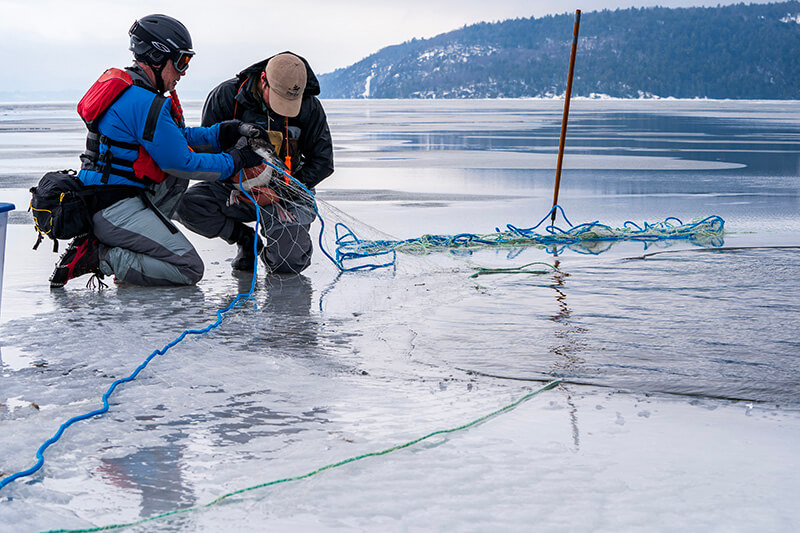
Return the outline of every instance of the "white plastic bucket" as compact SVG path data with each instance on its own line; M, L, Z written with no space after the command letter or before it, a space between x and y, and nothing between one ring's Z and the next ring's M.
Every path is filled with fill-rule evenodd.
M2 304L2 297L3 277L4 263L5 247L8 212L16 208L14 205L9 203L0 203L0 309Z

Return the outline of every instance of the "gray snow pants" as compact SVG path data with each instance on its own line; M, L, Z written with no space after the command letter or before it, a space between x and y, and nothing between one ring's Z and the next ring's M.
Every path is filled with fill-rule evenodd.
M150 201L164 216L164 221L138 196L121 200L93 215L94 234L101 244L101 256L100 269L104 274L116 276L119 280L137 285L160 286L188 285L196 283L202 278L204 270L203 262L189 240L170 223L171 229L167 224L188 184L188 180L170 176L164 181L148 188L146 192Z
M310 199L304 202L288 205L286 209L294 220L290 221L282 220L277 204L261 206L261 232L264 237L265 248L261 256L270 271L280 273L300 273L310 264L313 247L309 231L310 226L316 215ZM199 234L209 238L219 237L233 245L232 237L236 223L248 223L256 220L256 208L249 202L240 200L237 204L228 205L230 194L234 187L230 182L199 182L190 187L183 196L177 208L177 217L186 227Z

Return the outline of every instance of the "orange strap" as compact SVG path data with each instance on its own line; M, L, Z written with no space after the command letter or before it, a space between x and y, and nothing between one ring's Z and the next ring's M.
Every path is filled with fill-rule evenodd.
M286 147L285 164L288 174L291 174L292 170L291 165L290 149L289 138L289 128L288 117L286 117L285 122L285 139ZM289 185L290 181L289 176L284 176L286 184Z

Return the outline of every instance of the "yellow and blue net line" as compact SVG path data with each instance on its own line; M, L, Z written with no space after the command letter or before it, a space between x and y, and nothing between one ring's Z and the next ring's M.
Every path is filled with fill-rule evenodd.
M634 241L651 242L669 240L687 240L692 241L722 236L724 232L724 221L720 216L712 215L696 222L686 223L675 217L669 217L663 221L652 224L645 222L641 225L627 220L621 228L615 228L597 221L575 225L570 224L561 206L556 205L534 226L523 229L508 223L505 231L495 227L495 232L486 234L462 233L454 235L423 235L419 237L402 240L362 240L348 227L342 223L335 224L335 237L336 249L334 262L343 271L375 269L394 265L398 252L413 254L428 254L436 251L460 249L473 249L489 247L516 247L537 246L554 250L575 244L595 242ZM554 225L545 225L542 232L535 232L558 209L570 227L566 230ZM369 258L377 258L376 262L348 266L349 262L362 261Z

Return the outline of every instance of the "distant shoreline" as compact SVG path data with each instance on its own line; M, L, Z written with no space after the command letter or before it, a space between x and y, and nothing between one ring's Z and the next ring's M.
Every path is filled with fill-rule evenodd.
M501 101L505 102L526 101L535 101L546 102L563 101L563 96L557 97L527 97L505 98L319 98L324 102L378 102L405 101L418 103L423 102L478 102ZM649 97L629 98L604 96L573 96L570 101L585 101L644 102L739 102L743 103L754 102L787 103L800 102L796 99L724 99L700 97L688 98L666 97ZM0 106L62 105L76 105L79 98L73 100L0 100ZM182 104L203 104L204 98L181 98Z

